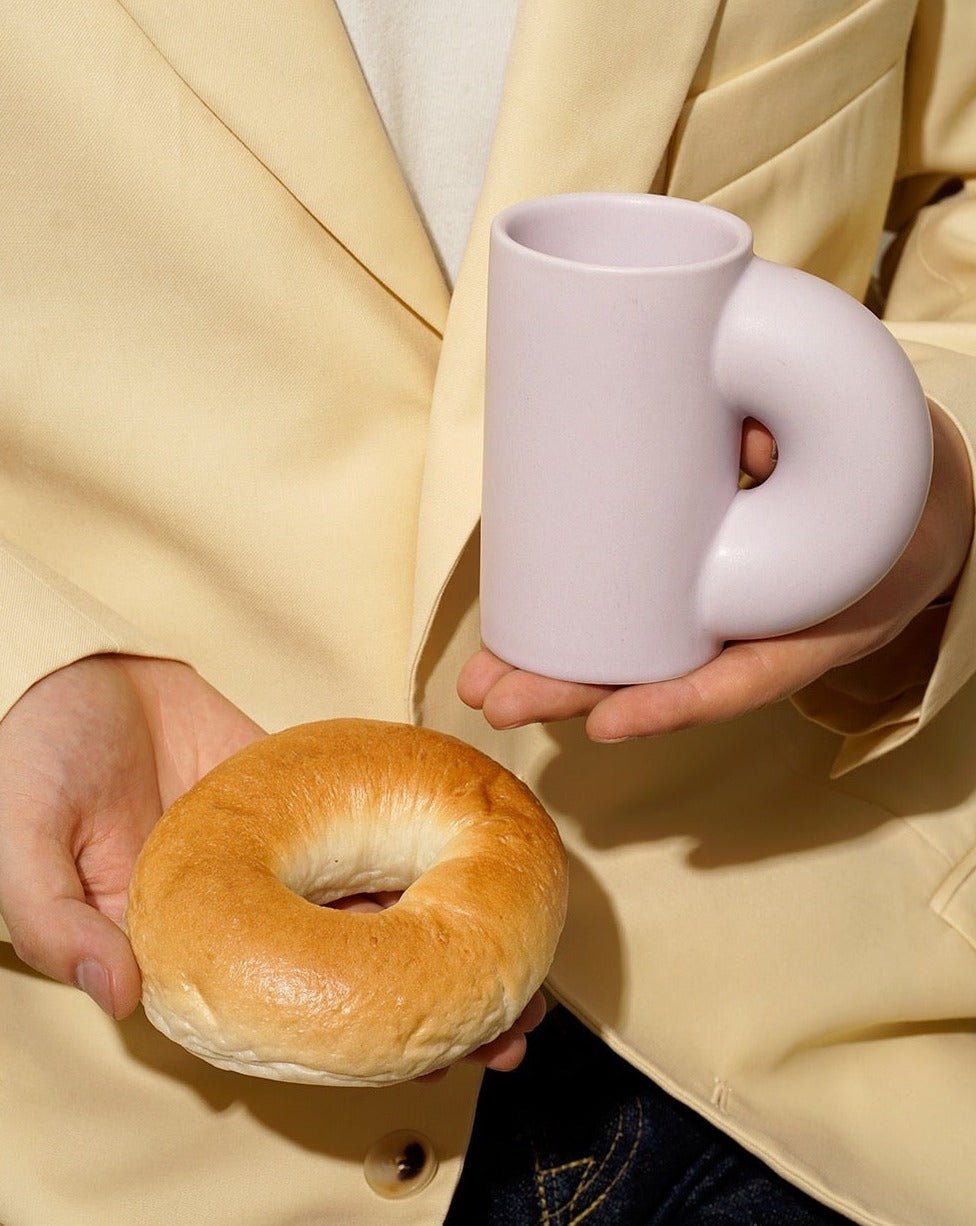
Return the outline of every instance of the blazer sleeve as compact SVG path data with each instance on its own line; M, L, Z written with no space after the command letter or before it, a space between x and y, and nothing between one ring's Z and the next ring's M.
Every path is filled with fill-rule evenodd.
M0 542L0 614L4 623L3 648L0 652L0 718L5 715L23 693L44 676L77 660L95 654L116 653L173 658L171 653L99 602L10 542Z
M881 266L876 296L887 324L913 362L927 396L950 416L967 444L971 465L976 472L976 53L976 5L970 0L921 0L909 54L900 166L887 226L894 239ZM976 672L976 563L971 553L952 601L929 607L893 642L864 660L831 672L795 696L794 703L807 716L843 737L832 771L835 777L888 752L915 736Z

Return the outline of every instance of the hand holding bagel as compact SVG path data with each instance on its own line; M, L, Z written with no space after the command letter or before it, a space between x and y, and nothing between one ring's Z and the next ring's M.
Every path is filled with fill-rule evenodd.
M102 656L82 659L45 677L27 691L0 723L0 910L19 958L46 976L83 987L111 1017L124 1018L138 1006L141 989L139 971L121 927L131 870L143 842L164 808L212 766L264 732L186 665L171 661Z
M121 925L132 869L142 845L164 809L225 757L265 736L263 730L189 668L174 661L95 656L64 667L35 684L0 722L0 915L7 924L15 950L24 962L54 979L82 986L111 1017L124 1018L138 1006L141 992L140 972ZM537 993L510 1029L468 1058L496 1069L515 1068L525 1051L525 1033L541 1020L543 1005Z
M126 921L142 975L146 1015L164 1033L213 1065L274 1079L338 1085L381 1085L431 1074L504 1034L520 1019L549 969L566 915L566 856L554 825L528 788L499 764L451 736L402 724L348 718L300 726L259 740L217 767L171 806L148 838L133 874ZM356 894L403 891L393 906L365 914L321 905Z

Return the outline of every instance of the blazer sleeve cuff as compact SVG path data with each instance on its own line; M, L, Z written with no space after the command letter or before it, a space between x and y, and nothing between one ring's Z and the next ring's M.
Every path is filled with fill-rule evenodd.
M10 543L0 543L0 614L4 622L4 648L0 655L0 719L36 681L60 668L89 655L111 653L169 657L173 654L78 588Z
M901 746L933 719L976 671L976 552L974 548L962 572L953 599L927 607L897 639L869 657L825 675L793 697L793 703L803 715L843 738L830 772L834 779ZM949 415L965 440L972 470L976 473L976 346L971 325L914 323L888 325L911 358L928 397Z

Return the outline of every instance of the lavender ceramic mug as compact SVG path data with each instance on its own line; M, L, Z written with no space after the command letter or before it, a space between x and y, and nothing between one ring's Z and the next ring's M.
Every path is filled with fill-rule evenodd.
M490 257L481 578L482 634L486 645L510 664L555 678L620 686L680 675L716 656L726 640L775 636L821 621L864 595L894 563L915 530L931 473L931 430L926 401L910 363L882 324L853 298L823 280L755 257L749 226L733 215L699 203L651 195L581 194L529 200L503 211L493 222ZM737 488L742 421L750 414L764 422L777 438L780 458L771 479L751 491Z

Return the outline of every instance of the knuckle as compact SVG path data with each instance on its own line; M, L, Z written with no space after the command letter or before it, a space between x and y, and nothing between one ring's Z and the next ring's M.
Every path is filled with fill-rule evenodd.
M745 710L760 710L788 698L807 683L807 678L796 673L795 669L785 669L780 662L772 660L761 644L750 643L742 645L752 678L743 688Z
M30 917L12 917L4 916L13 949L20 960L35 969L42 969L45 951L45 943L42 932Z

